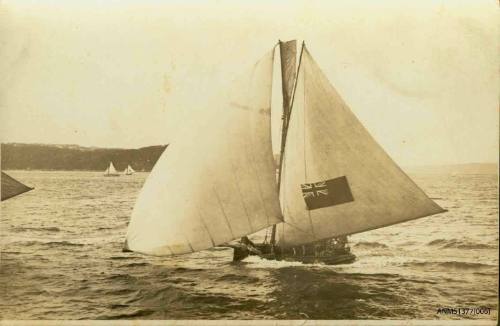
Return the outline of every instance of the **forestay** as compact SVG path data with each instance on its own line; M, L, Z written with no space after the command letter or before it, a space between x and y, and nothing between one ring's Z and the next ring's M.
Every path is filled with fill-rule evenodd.
M285 222L278 225L278 241L281 246L298 245L336 236L356 233L442 212L444 210L427 197L423 191L402 171L373 139L350 110L319 68L305 48L304 49L298 73L297 82L285 146L280 189L280 196Z
M272 155L270 110L271 100L272 70L274 50L265 56L242 78L236 81L230 89L220 97L219 105L211 105L196 118L197 124L186 129L183 135L171 143L159 159L145 183L134 208L128 230L127 241L130 250L153 255L169 255L186 253L206 249L252 233L281 221L281 217L275 173L276 166Z

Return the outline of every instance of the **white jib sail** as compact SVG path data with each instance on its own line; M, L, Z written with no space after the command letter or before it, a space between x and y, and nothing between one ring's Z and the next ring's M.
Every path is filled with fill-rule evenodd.
M444 210L426 196L424 192L404 173L367 132L323 74L306 49L304 49L299 70L294 100L286 142L280 189L280 197L285 223L279 224L277 229L280 246L296 245L341 235L357 233L414 219L442 212Z
M209 107L196 117L198 124L184 132L183 137L177 137L168 147L159 159L145 183L134 208L127 232L127 245L130 250L153 255L169 255L186 253L206 249L255 232L282 220L275 177L275 166L271 145L270 115L273 50L262 59L222 97L219 105Z
M128 164L127 171L132 174L133 173L135 173L135 170L129 165Z

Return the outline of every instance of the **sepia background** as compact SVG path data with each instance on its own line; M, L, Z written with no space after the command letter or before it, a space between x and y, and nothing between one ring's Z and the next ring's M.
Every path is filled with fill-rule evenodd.
M492 307L492 315L463 316L467 319L497 319L498 275L498 34L496 1L271 1L240 2L228 1L106 1L46 1L1 1L0 6L0 137L2 144L2 168L36 190L1 204L2 245L0 316L4 319L104 319L127 318L154 319L240 319L461 319L456 316L436 315L437 307ZM335 267L249 260L244 264L231 264L231 249L216 249L174 258L156 258L120 253L132 207L150 168L184 122L191 120L208 105L210 98L245 68L271 49L278 40L303 39L322 69L361 122L399 165L449 213L352 236L352 248L359 259L355 264ZM116 181L102 178L102 161L84 166L74 163L40 163L40 157L49 157L46 144L59 144L67 154L73 150L95 155L95 147L112 149L120 160L116 167L122 170L138 148L158 146L138 152L142 172Z
M394 159L403 165L493 162L497 160L498 106L496 1L385 1L374 3L363 1L302 1L241 3L232 1L167 2L155 1L136 2L132 1L73 1L69 3L56 1L2 1L0 35L2 42L0 91L2 122L2 142L25 142L75 144L90 146L133 148L167 143L181 121L196 114L206 99L244 67L252 64L275 45L278 40L298 39L305 41L319 64L361 121Z

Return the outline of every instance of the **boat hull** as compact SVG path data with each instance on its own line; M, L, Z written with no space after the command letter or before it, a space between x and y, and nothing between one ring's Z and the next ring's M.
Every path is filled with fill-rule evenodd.
M117 174L106 174L103 176L108 177L117 177L121 175Z
M318 264L331 265L348 264L352 263L356 260L356 256L349 251L337 251L327 253L309 254L304 255L298 254L294 254L289 251L282 252L279 247L272 248L270 244L257 244L251 248L244 245L234 246L234 253L233 260L238 261L242 260L251 255L255 255L268 260L286 261L293 262L299 262L307 264Z
M263 259L273 260L295 262L299 262L307 264L318 264L331 265L348 264L352 263L356 260L356 256L351 253L346 253L344 254L337 254L325 256L313 256L315 255L305 256L282 255L268 254L260 255Z

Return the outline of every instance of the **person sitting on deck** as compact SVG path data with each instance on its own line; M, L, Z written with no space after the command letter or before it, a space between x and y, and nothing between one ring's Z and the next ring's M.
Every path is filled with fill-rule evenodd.
M248 246L249 245L253 247L255 247L254 243L246 236L245 236L241 238L241 243Z
M334 239L333 247L334 251L341 251L346 252L350 251L350 249L347 245L347 236L341 236L339 237Z

